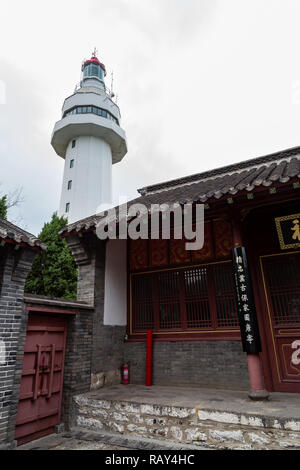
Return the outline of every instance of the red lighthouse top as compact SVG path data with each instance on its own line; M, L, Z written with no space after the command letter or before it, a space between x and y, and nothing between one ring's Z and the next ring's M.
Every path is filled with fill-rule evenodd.
M84 70L84 69L87 65L92 64L98 65L102 68L104 72L104 77L106 74L106 69L104 64L100 62L98 58L96 56L97 52L96 47L92 55L91 59L87 60L84 61L82 66L82 70Z

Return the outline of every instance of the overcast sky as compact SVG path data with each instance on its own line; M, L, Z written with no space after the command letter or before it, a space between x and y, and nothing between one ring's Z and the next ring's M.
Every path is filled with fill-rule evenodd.
M129 152L120 164L113 166L114 195L125 195L130 199L136 196L136 189L148 185L300 145L300 0L106 0L56 0L46 1L30 0L0 1L0 194L22 186L25 200L18 212L11 213L12 218L22 217L21 226L37 235L42 226L58 208L61 188L64 161L56 155L50 144L51 133L55 122L60 119L63 100L71 94L79 80L82 59L89 58L95 46L108 71L107 83L110 87L110 72L114 70L115 86L122 117L121 125L126 130Z

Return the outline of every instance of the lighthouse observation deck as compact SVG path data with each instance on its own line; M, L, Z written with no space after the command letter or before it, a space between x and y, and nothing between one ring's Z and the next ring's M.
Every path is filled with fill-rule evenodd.
M91 136L103 139L111 148L112 160L112 164L120 162L127 152L127 145L125 132L120 126L120 121L121 117L119 107L112 99L112 94L107 88L104 82L104 77L106 73L105 66L94 56L89 60L85 61L82 66L82 77L79 88L76 88L74 93L65 99L62 110L62 119L55 124L52 136L51 143L58 155L65 159L68 145L71 140L80 136Z
M112 163L119 163L127 153L127 145L125 131L115 122L111 119L98 114L88 113L69 114L56 123L54 129L52 136L51 143L57 154L63 158L65 158L68 145L71 140L80 136L91 136L101 138L111 146Z

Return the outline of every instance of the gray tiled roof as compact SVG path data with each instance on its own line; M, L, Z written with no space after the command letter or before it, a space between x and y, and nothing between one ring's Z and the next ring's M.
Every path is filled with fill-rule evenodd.
M0 240L10 239L17 244L25 243L30 247L37 247L42 250L46 250L46 246L35 236L6 220L0 218Z
M224 167L174 180L150 186L145 187L139 190L141 196L129 202L128 206L136 203L140 203L149 207L153 204L169 203L169 204L190 202L194 201L203 202L209 202L213 200L217 200L226 195L230 196L244 190L251 192L256 188L262 186L269 187L275 182L286 183L292 178L300 178L300 147L291 149L274 154L249 160ZM69 225L60 233L75 231L87 230L95 227L103 215L99 214L81 220Z
M177 179L152 185L139 189L138 192L143 195L149 193L185 185L194 183L204 179L208 179L213 182L218 176L231 175L244 170L249 172L249 169L254 167L259 168L265 167L267 172L262 176L267 178L270 173L267 168L272 169L279 166L278 163L281 159L286 162L294 157L299 163L300 153L300 147L296 147L291 149L290 149L265 156L251 159L204 172L195 174ZM294 169L293 165L285 170L292 173ZM282 172L284 172L284 163L282 166ZM300 172L298 165L296 171ZM249 173L249 179L251 179L251 175ZM271 168L269 164L273 164Z

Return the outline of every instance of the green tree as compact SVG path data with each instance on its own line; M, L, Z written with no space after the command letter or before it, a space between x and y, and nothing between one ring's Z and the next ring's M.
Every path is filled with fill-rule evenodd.
M5 195L1 197L0 198L0 218L5 219L7 218L7 208L8 210L7 203L7 196Z
M47 246L47 250L37 255L35 259L25 285L25 292L60 298L71 299L76 299L77 277L77 268L73 257L69 250L65 239L59 236L59 231L63 229L67 224L67 219L53 214L51 221L44 224L41 232L38 237Z

